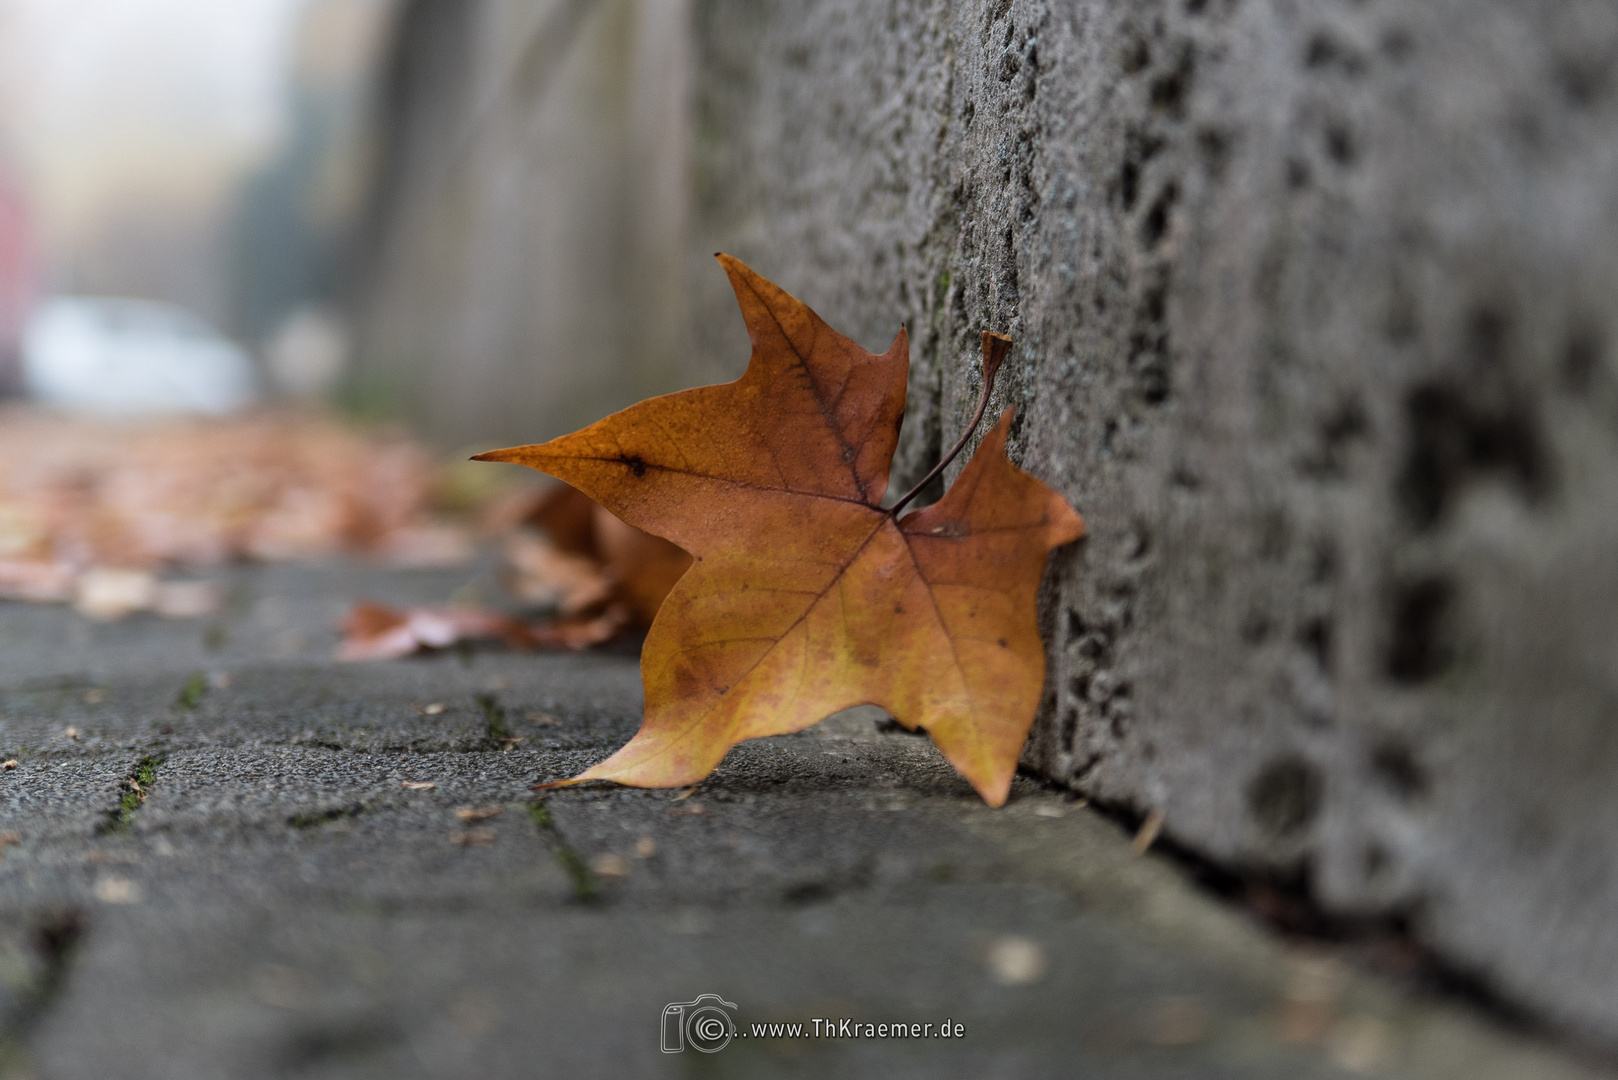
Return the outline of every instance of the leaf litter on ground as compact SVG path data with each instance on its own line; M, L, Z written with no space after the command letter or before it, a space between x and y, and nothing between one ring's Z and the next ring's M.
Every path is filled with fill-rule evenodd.
M399 435L364 431L322 414L268 410L229 419L108 420L11 406L0 413L0 599L72 603L91 618L109 620L142 610L179 618L206 615L220 606L219 589L206 581L170 579L244 559L277 561L359 554L396 566L446 566L464 562L474 554L470 529L434 515L435 460L424 448Z
M345 622L338 658L345 661L392 659L473 641L497 641L513 649L585 650L647 629L669 591L691 563L690 556L673 544L624 523L587 496L564 483L541 489L519 489L496 501L485 515L486 530L504 537L508 589L519 602L555 613L534 621L488 608L461 605L395 608L369 602L357 605Z

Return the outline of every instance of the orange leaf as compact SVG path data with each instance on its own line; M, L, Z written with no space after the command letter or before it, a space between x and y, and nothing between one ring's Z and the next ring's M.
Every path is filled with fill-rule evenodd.
M673 542L697 558L659 610L642 651L646 720L629 745L569 782L601 778L642 787L678 787L704 778L738 741L804 729L833 712L865 702L883 707L909 728L921 727L990 805L1003 804L1042 689L1045 657L1035 620L1036 592L1049 549L1082 536L1083 522L1059 495L1012 465L1004 455L1008 410L940 503L897 519L881 508L904 405L909 350L903 330L887 354L873 355L825 325L808 307L732 258L722 256L753 341L753 358L741 380L644 401L579 432L546 443L480 454L478 459L520 463L565 480L632 525Z

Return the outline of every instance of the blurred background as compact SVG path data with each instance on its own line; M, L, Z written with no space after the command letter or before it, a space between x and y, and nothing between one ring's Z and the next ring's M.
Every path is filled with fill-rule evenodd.
M9 393L105 412L231 411L261 397L327 400L366 418L402 418L441 448L536 441L636 399L728 371L686 371L686 314L680 291L686 185L682 4L404 0L143 0L66 5L48 0L0 0L0 385ZM151 334L185 335L188 318L242 350L202 360L128 359ZM66 297L161 301L163 308L51 303ZM85 350L122 351L98 370Z
M464 464L469 451L548 438L648 395L739 371L747 353L736 328L730 373L689 363L680 283L685 205L684 4L406 0L119 0L69 5L50 0L0 0L0 518L0 597L75 602L87 614L200 613L164 600L158 577L248 558L319 558L355 552L403 566L455 565L471 559L475 538L466 515L521 478L512 470Z
M18 358L29 313L50 297L139 297L173 304L247 347L266 389L302 394L331 390L348 349L348 333L336 312L343 281L345 248L359 209L374 140L367 122L376 60L392 12L384 0L252 0L223 6L194 0L146 0L65 5L47 0L5 0L0 9L0 331L7 357L9 390L25 389Z

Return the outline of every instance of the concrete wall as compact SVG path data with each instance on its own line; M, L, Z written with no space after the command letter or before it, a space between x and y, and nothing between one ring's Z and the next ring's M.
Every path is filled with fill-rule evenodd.
M1607 0L1172 0L695 0L689 13L688 192L680 257L696 374L740 369L746 340L710 251L729 250L779 282L868 347L884 347L901 321L912 327L914 378L896 485L918 476L958 433L975 390L976 335L986 327L1017 338L996 403L1020 406L1013 453L1085 513L1092 537L1056 559L1045 613L1053 657L1049 696L1026 765L1098 798L1165 813L1168 836L1220 862L1297 874L1330 912L1396 917L1453 964L1564 1027L1616 1046L1618 1039L1618 532L1618 10ZM449 274L471 310L506 294L498 243ZM557 166L555 196L510 173L529 200L564 198L581 183ZM468 190L466 214L499 219Z

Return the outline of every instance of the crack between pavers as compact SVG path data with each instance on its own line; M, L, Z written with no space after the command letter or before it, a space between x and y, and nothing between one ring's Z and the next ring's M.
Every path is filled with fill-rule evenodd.
M569 878L576 900L582 903L591 904L599 902L601 898L600 883L583 856L566 841L555 822L544 799L537 799L529 802L529 814L541 833L557 862Z
M147 754L140 759L120 785L119 805L104 812L103 819L96 829L98 836L126 832L131 829L136 817L156 783L159 768L164 764L164 758L156 754Z

